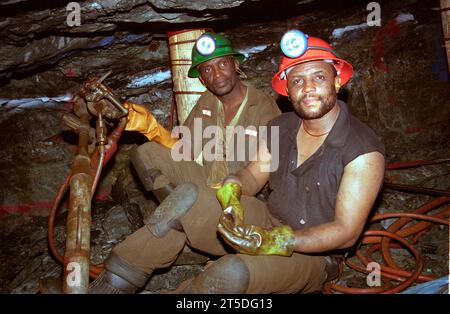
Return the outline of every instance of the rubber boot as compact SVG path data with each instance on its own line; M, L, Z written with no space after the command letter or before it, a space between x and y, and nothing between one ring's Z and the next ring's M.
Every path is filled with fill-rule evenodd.
M134 267L123 260L112 252L105 261L105 268L94 281L90 283L88 290L88 294L134 294L139 288L143 288L150 275ZM62 282L62 278L50 277L39 279L39 294L63 294Z
M160 238L164 237L171 229L182 231L180 219L194 204L198 196L198 188L194 183L186 182L176 187L162 202L155 210L148 220L144 222L149 230L155 237Z
M135 267L128 263L112 252L105 261L105 268L95 280L90 283L88 293L91 294L134 294L139 289L144 287L150 275Z
M243 260L236 255L224 255L191 281L185 284L183 288L177 291L178 293L191 294L242 294L246 292L248 288L250 277L249 271Z

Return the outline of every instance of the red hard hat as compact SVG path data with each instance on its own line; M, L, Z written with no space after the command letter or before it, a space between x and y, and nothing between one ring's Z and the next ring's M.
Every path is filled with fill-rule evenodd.
M302 63L319 60L332 60L335 68L338 74L341 78L341 86L347 83L352 75L352 65L346 61L338 57L331 46L322 39L313 37L307 37L307 49L303 54L295 58L290 58L282 55L281 63L278 72L272 77L272 87L274 91L284 96L288 96L286 90L287 84L286 73L285 71L289 68Z

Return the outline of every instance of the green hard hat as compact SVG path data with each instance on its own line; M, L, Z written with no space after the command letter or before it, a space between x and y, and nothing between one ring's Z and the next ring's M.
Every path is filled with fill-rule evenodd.
M192 64L188 72L189 77L195 78L199 77L199 73L197 69L197 66L202 63L218 57L232 55L236 57L240 64L244 59L244 55L240 53L234 51L228 38L223 35L209 32L206 32L197 39L195 44L192 49Z

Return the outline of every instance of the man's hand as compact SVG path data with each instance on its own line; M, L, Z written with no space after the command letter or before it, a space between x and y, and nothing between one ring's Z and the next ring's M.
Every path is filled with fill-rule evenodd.
M170 148L176 143L178 139L171 136L171 133L158 123L155 117L150 113L148 109L141 105L134 104L129 102L125 102L124 106L129 112L127 118L127 122L125 130L130 131L136 131L146 136L149 140L153 140L168 148Z
M266 230L260 227L252 225L244 225L244 211L240 202L241 192L241 186L235 182L225 180L225 184L217 190L216 195L223 209L223 212L220 218L218 226L218 230L224 240L238 252L253 255L277 255L288 256L292 255L295 245L295 237L294 232L290 226L283 226L277 227L271 230Z
M130 131L136 131L143 134L147 134L151 132L156 126L157 122L155 118L147 108L141 105L133 104L135 103L125 102L124 107L128 109L127 126L126 124L125 130Z
M273 255L290 256L293 254L295 246L295 235L293 230L290 226L284 225L276 227L270 230L264 229L258 226L253 225L237 224L234 218L231 207L228 207L221 215L218 226L218 230L224 240L238 252L251 255Z

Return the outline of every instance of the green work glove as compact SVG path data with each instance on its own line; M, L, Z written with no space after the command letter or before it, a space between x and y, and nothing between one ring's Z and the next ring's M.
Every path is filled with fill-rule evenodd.
M234 220L238 224L243 224L244 214L243 209L240 202L241 192L241 186L234 182L225 183L221 188L219 188L216 193L216 196L223 210L230 208L229 215L232 215Z
M224 240L238 252L251 255L273 255L290 256L293 254L295 247L295 235L294 231L290 226L286 225L279 226L269 230L264 229L258 226L252 225L245 225L241 223L236 223L230 206L222 214L219 221L218 230Z

